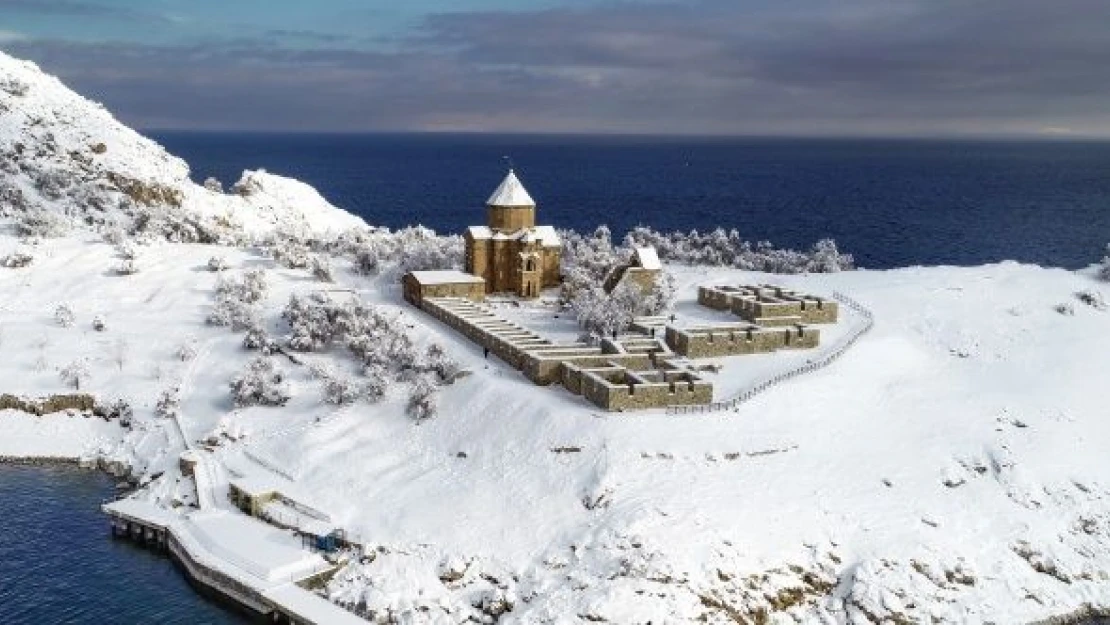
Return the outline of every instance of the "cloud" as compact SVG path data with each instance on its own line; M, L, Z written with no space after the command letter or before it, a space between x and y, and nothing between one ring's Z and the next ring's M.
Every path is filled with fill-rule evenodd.
M22 41L26 41L30 39L28 36L22 33L14 31L0 29L0 45Z
M338 43L349 42L352 38L348 35L307 30L295 29L276 29L265 32L266 38L272 38L301 41L301 42L333 44Z
M511 131L772 134L894 134L1043 133L1044 128L1067 128L1079 135L1110 134L1110 118L1103 108L1110 91L1110 4L1100 0L856 0L754 4L743 0L691 0L681 3L621 3L527 11L456 12L427 16L416 31L381 49L359 48L357 42L312 31L276 31L259 38L176 47L32 41L8 45L61 73L120 112L125 119L144 126L316 130L437 129Z
M81 0L0 0L0 13L16 13L46 16L110 19L146 22L156 22L167 21L167 17L157 14L139 10Z

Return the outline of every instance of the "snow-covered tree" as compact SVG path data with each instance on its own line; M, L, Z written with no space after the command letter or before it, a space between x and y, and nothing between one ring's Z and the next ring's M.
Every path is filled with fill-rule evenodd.
M121 372L126 362L130 351L130 347L126 339L119 337L113 345L111 355L113 363L117 365L117 367Z
M62 217L51 211L39 208L35 208L23 212L16 223L16 231L19 236L30 238L53 238L65 235L69 229L69 225Z
M114 273L119 276L127 276L139 273L139 268L135 260L130 259L120 260L114 268Z
M229 326L236 331L245 330L259 326L259 312L256 304L264 298L267 290L266 274L261 270L247 270L237 277L221 275L216 284L216 301L207 318L209 325Z
M1110 244L1108 244L1106 248L1106 252L1099 265L1097 275L1100 280L1110 282Z
M225 258L221 256L213 256L207 261L207 266L210 271L217 272L221 272L227 270L229 266Z
M265 273L262 269L246 270L238 276L220 276L217 282L216 289L217 297L234 299L246 303L255 303L261 301L265 296L268 289L268 283Z
M198 345L195 338L190 338L181 344L174 352L174 356L180 361L185 362L192 360L197 356L198 350Z
M233 402L237 408L252 406L284 406L292 396L283 372L267 357L261 356L249 362L244 370L234 378L230 384Z
M819 240L808 253L776 248L767 241L753 243L742 238L737 230L726 231L719 228L704 234L697 231L663 233L644 227L636 227L625 236L622 247L629 250L633 247L654 246L662 260L692 265L731 266L746 270L779 273L831 272L852 269L854 265L851 255L841 254L832 239Z
M435 372L441 382L449 383L455 380L455 379L462 370L458 362L448 356L446 352L442 346L436 343L432 343L427 347L425 358L427 370Z
M343 405L355 402L363 395L362 385L350 376L331 367L321 367L313 371L315 377L322 381L323 397L326 404Z
M203 184L204 188L209 191L214 193L223 194L224 192L222 183L218 179L214 177L209 177L205 179Z
M179 414L181 400L179 388L175 386L164 390L160 394L156 402L155 409L155 414L160 417L165 418L172 418Z
M259 317L259 312L256 306L252 304L233 299L217 299L205 321L210 325L230 327L234 331L247 330L258 326L260 322Z
M249 328L244 336L243 343L244 348L251 350L258 350L264 355L269 355L278 351L279 347L278 343L262 328L258 326L254 326Z
M59 326L67 328L73 326L75 322L75 315L71 308L66 304L62 304L56 308L54 316L55 321Z
M311 257L310 265L312 274L318 280L331 283L335 281L331 263L328 257L320 254L316 254Z
M390 379L390 374L386 367L378 363L372 363L364 366L363 371L365 382L363 389L364 395L368 401L373 402L379 401L385 396L388 391Z
M76 360L62 368L59 372L59 376L63 382L68 386L72 386L75 390L80 390L82 383L87 381L91 375L87 363L83 360Z
M410 390L406 413L418 423L433 417L438 413L438 390L435 384L425 376L420 376L414 382Z
M0 262L1 265L7 268L21 268L29 266L33 261L33 257L31 254L20 252L15 252L5 256Z

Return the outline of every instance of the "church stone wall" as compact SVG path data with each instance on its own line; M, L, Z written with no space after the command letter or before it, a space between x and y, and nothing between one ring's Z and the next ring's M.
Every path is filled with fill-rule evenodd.
M487 222L490 228L509 232L519 230L523 228L531 228L535 226L535 207L499 207L489 206L487 210Z

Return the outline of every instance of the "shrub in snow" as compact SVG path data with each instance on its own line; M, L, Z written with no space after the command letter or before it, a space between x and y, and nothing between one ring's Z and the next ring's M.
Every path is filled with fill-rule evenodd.
M1105 311L1107 309L1107 305L1101 293L1096 291L1085 290L1076 293L1075 296L1080 302L1101 311Z
M178 415L180 410L180 389L177 387L172 387L163 391L159 396L156 402L155 411L156 415L163 418L172 418Z
M294 239L286 237L279 237L269 250L273 258L283 266L294 269L303 269L309 267L310 263L310 252L307 246L303 243Z
M360 384L350 377L334 371L329 371L320 376L323 384L323 398L326 403L337 405L343 405L355 402L362 395L363 390Z
M41 209L32 209L23 213L16 222L16 231L19 236L31 238L53 238L65 235L68 229L68 224L63 218L52 212Z
M246 349L253 350L259 350L265 355L269 355L278 351L279 347L276 341L267 334L264 329L256 326L248 329L244 337L243 344Z
M175 209L172 205L140 203L131 210L133 217L130 234L134 236L163 240L180 243L231 244L239 242L242 237L241 227L228 223L226 219L209 216L202 216Z
M433 418L438 412L438 391L436 385L426 377L421 376L416 379L411 388L406 409L406 414L418 422Z
M291 397L290 392L283 373L268 357L258 357L250 362L245 369L230 384L233 402L236 407L258 406L284 406Z
M125 260L135 260L137 256L137 251L135 247L131 242L125 240L115 244L115 250L118 258Z
M1054 310L1058 313L1062 315L1069 316L1074 316L1075 310L1071 303L1061 303L1054 306Z
M211 192L221 194L224 192L222 183L214 177L209 177L205 179L203 184L204 188Z
M101 315L96 315L92 321L92 326L94 330L98 332L102 332L107 329L105 321Z
M373 402L380 401L386 394L388 390L390 374L386 367L378 363L373 363L363 367L363 373L365 380L363 388L364 395L368 401Z
M1100 280L1110 282L1110 244L1108 244L1106 248L1106 252L1099 265L1097 275Z
M462 238L458 236L437 236L434 231L418 226L392 232L387 229L379 229L347 235L330 246L349 253L353 259L356 271L365 275L377 275L387 270L398 275L407 271L453 269L457 267L463 251Z
M20 268L28 266L33 262L33 256L26 253L16 252L6 255L0 262L4 267L11 268Z
M123 229L117 226L102 229L101 236L106 243L117 246L117 254L119 251L119 246L123 244L127 241L127 234Z
M121 425L125 427L129 426L134 413L131 404L124 399L118 398L103 404L98 403L94 408L93 412L99 416L109 420L118 419Z
M59 200L66 196L68 190L78 182L76 175L67 169L42 169L34 174L34 185L41 195L51 200Z
M180 361L185 362L192 360L197 356L198 350L198 345L195 338L190 338L176 348L173 355Z
M249 270L237 277L221 276L216 284L216 301L207 318L207 324L221 326L229 326L237 332L259 326L259 314L256 304L264 298L267 290L267 284L264 272L260 270Z
M219 272L227 270L229 267L227 260L220 256L213 256L207 261L207 266L210 271Z
M77 360L62 368L59 372L59 376L65 385L70 386L77 390L80 390L82 383L88 380L90 373L87 364L83 361Z
M287 344L293 349L306 352L317 351L324 348L336 337L341 325L350 325L350 321L340 325L340 317L349 317L357 313L352 308L336 302L322 292L305 297L292 295L281 317L288 323L292 331Z
M312 273L315 278L323 282L334 282L334 276L330 260L325 256L317 254L312 256L310 264Z
M73 326L75 322L75 316L71 308L67 304L62 304L56 308L54 316L56 322L59 326L68 328Z
M442 346L434 343L428 346L426 353L426 365L428 369L435 372L441 382L452 383L462 370L457 362L448 356Z
M260 269L244 271L239 277L221 276L218 281L216 287L217 297L234 299L246 303L255 303L260 301L265 297L268 286L264 271Z
M136 274L139 272L139 268L134 259L125 259L116 264L113 269L114 275L123 276L127 276Z
M218 299L207 316L206 321L209 325L229 327L234 331L247 330L258 326L260 322L258 309L255 305L232 299Z
M6 77L0 80L0 91L16 97L23 97L29 92L30 86L25 82L13 77Z

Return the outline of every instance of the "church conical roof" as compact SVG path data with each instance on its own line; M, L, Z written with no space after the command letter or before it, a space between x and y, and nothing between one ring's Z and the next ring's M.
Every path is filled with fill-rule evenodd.
M487 201L487 206L498 207L535 207L535 203L511 168L504 179Z

